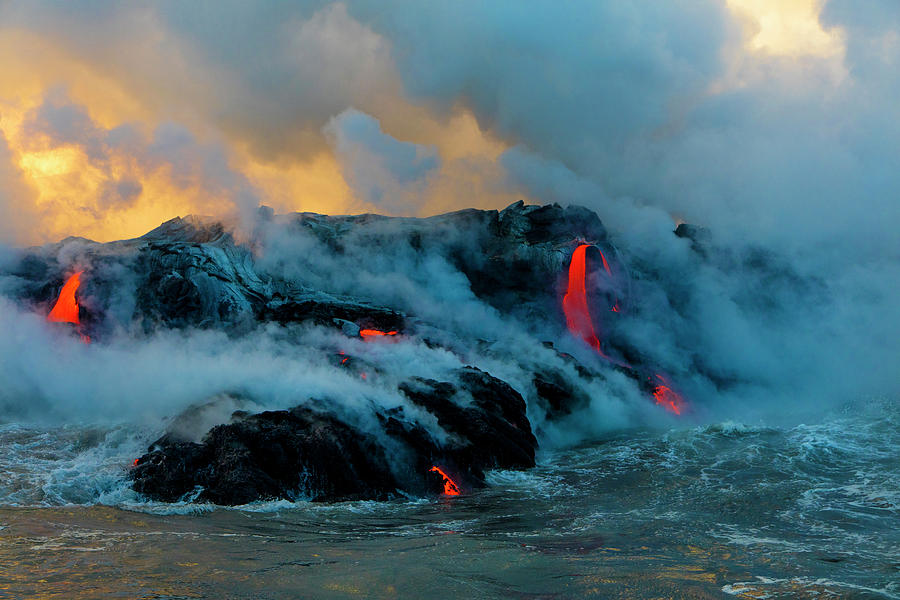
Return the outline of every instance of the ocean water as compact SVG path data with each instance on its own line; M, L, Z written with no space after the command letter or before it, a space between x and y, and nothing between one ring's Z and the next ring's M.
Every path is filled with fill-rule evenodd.
M807 422L775 426L728 422L705 424L688 423L671 430L628 430L582 447L541 453L538 468L528 472L493 472L490 487L464 497L328 504L274 502L227 508L204 505L144 503L127 488L123 475L147 442L142 433L129 427L0 425L0 598L689 598L900 598L900 408L893 398L854 402Z

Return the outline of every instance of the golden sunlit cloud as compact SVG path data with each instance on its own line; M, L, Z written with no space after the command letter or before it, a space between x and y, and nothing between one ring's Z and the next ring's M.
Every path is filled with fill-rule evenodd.
M103 241L141 235L169 218L190 213L223 216L256 201L270 205L278 212L358 213L383 211L355 194L340 163L319 129L326 121L287 123L281 141L265 147L266 138L253 129L255 109L232 123L219 97L230 96L266 101L221 67L214 67L186 41L177 39L151 16L142 14L142 40L122 45L121 54L73 53L64 41L16 29L0 29L0 58L6 66L0 74L0 132L8 144L12 165L32 194L17 200L20 214L30 214L35 225L22 234L31 242L51 241L72 234ZM436 149L439 166L415 192L415 201L398 198L394 206L409 206L408 214L426 215L464 207L501 208L521 196L508 186L500 158L512 143L482 128L471 111L460 105L446 114L408 99L390 58L390 45L375 32L354 21L339 3L317 13L292 29L295 49L302 54L322 53L360 71L364 85L348 84L343 70L324 66L313 72L339 96L363 103L355 108L377 119L383 132L397 140ZM825 30L820 23L821 0L726 0L746 29L745 48L713 90L737 87L754 74L747 57L816 57L841 62L844 34L838 29ZM49 135L33 129L28 120L53 97L84 114L100 141ZM154 151L160 126L175 122L187 140L179 155ZM106 138L126 127L136 141L117 145ZM342 56L342 46L356 39L352 56ZM350 107L337 104L331 117ZM99 159L89 144L103 148ZM205 165L211 161L217 165L212 173ZM140 74L130 66L141 65Z
M328 213L378 212L379 208L355 196L331 150L321 140L322 150L297 158L256 153L257 145L241 137L241 128L223 128L197 110L171 110L160 92L148 91L148 84L118 73L118 66L69 55L64 48L46 38L20 30L0 30L0 60L10 67L0 72L0 132L9 146L12 166L31 192L15 198L16 212L23 216L17 240L40 244L75 234L102 242L138 236L177 215L196 214L222 216L235 210L234 192L212 178L193 171L185 179L184 168L207 161L200 153L220 148L228 178L239 178L259 201L280 212L305 211ZM385 131L398 139L436 147L442 165L414 212L431 214L467 206L498 209L520 197L503 187L504 173L496 160L510 145L483 131L470 111L459 108L444 116L406 100L397 82L393 94L382 93L372 102ZM93 140L103 146L103 158L92 156L86 139L59 139L33 128L34 114L52 100L79 111L102 138L123 127L130 130L139 142L119 145ZM157 128L175 117L196 146L188 158L149 155ZM322 135L313 129L312 138Z
M112 53L74 52L65 38L54 38L22 29L0 28L0 60L5 66L0 75L0 132L8 148L8 176L20 181L13 204L17 222L4 228L16 232L17 242L42 243L73 235L104 241L138 236L175 216L193 214L225 216L250 197L281 212L359 213L383 210L356 196L316 124L298 124L297 139L309 139L309 146L295 157L260 147L259 136L244 124L224 122L216 96L239 93L237 80L213 67L189 46L173 37L149 14L142 14L141 36ZM301 50L337 52L331 38L341 41L349 32L366 56L358 67L368 69L377 83L361 108L380 121L385 132L398 140L436 147L441 165L410 209L410 214L432 214L465 206L500 208L520 197L504 186L505 174L497 159L510 145L481 128L471 112L460 106L445 115L408 100L388 58L388 45L377 34L353 21L342 6L335 5L298 24L294 34ZM179 156L153 151L159 126L176 122L192 145ZM42 109L55 103L82 116L87 132L77 127L57 135L55 123L35 123ZM198 72L216 82L217 90L193 80ZM132 138L127 144L110 141L124 128ZM203 164L218 161L217 173L205 173ZM129 64L142 65L139 74Z
M819 16L823 4L823 0L727 0L728 6L737 14L749 22L753 32L748 42L749 49L774 55L791 56L800 56L809 55L823 57L839 56L843 53L844 43L841 31L837 29L826 30L822 27Z
M36 152L29 152L21 154L19 164L32 179L63 175L73 172L80 161L80 154L77 148L70 147Z

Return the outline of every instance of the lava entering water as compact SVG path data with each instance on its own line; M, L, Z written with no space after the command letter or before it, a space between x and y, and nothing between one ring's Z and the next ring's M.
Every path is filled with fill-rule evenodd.
M661 404L669 411L677 415L681 415L685 403L680 394L672 390L670 382L663 376L659 374L654 375L661 383L653 388L653 395L656 400L656 404Z
M398 334L398 331L389 331L387 332L375 329L360 329L359 335L365 340L378 337L385 336L394 336Z
M609 356L602 351L600 339L594 327L588 304L586 285L587 272L586 253L591 244L580 244L573 253L568 271L568 287L562 303L569 331L586 342L590 346L603 358L623 368L631 370L632 366ZM673 390L670 381L660 374L654 374L658 382L648 378L654 385L652 392L657 404L663 406L669 411L680 416L687 405L682 396ZM604 271L611 277L611 270L605 257L598 247ZM610 311L618 313L621 309L617 298Z
M456 496L461 494L461 490L457 485L443 470L436 466L432 466L429 470L431 472L436 472L442 476L444 488L443 494L450 496Z
M53 308L47 316L47 320L53 322L65 322L80 325L79 310L79 306L75 297L75 294L80 285L80 277L83 271L79 271L70 277L65 283L61 291L58 299Z
M568 287L562 303L569 331L583 340L602 356L606 356L601 349L599 338L595 330L588 306L586 287L586 251L590 244L581 244L575 250L572 256L568 276ZM601 252L603 266L607 273L611 274L607 261Z

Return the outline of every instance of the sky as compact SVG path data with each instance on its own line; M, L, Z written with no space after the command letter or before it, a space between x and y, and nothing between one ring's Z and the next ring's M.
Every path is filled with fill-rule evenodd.
M853 230L855 249L897 253L900 121L895 100L900 82L900 7L892 0L872 0L862 9L847 0L684 0L666 3L632 2L555 3L471 2L412 4L405 2L190 2L122 3L98 0L75 3L0 0L0 242L17 245L42 243L73 235L104 241L138 236L175 215L242 216L264 203L279 212L378 213L421 216L467 207L501 208L516 200L586 204L612 222L630 219L628 207L652 207L677 221L688 220L764 243L817 245Z

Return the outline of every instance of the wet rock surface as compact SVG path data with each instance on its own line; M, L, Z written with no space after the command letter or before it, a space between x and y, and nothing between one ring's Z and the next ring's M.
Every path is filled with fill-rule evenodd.
M135 490L153 499L171 502L186 498L228 505L243 504L257 500L310 498L317 500L376 499L385 498L399 487L391 472L383 449L370 437L326 413L300 406L289 410L264 412L236 418L234 422L213 427L200 443L180 442L164 437L153 444L152 451L140 458L131 475Z
M198 409L186 411L162 438L154 442L129 473L135 490L152 499L169 502L188 500L237 505L259 500L304 498L320 501L383 499L405 495L438 494L443 488L443 479L429 469L437 465L463 490L484 485L484 469L496 468L519 469L533 467L537 443L526 416L524 399L507 384L474 367L455 371L452 382L419 379L402 384L401 389L411 402L436 417L441 431L431 431L404 416L402 409L375 414L381 429L374 431L349 425L327 411L326 403L313 402L290 409L249 414L241 410L232 414L231 422L212 427L199 443L183 440L181 419L191 423L198 418Z

